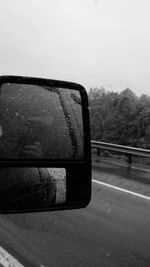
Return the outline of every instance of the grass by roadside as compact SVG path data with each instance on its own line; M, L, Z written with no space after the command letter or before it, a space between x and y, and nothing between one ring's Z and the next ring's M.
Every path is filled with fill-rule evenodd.
M117 164L125 164L126 166L127 162L127 156L125 154L121 153L114 152L106 150L101 150L101 156L99 158L101 158L109 160L109 159L114 162L117 162ZM149 168L150 170L150 158L143 157L139 156L133 156L132 154L132 165L142 168ZM96 149L92 149L92 157L97 159L98 158L97 156L97 151Z
M150 196L150 168L143 166L138 166L134 164L133 165L129 170L128 165L126 162L117 161L116 159L101 157L99 158L99 162L97 162L97 157L93 155L92 160L92 167L93 171L92 174L92 178L116 186L129 190L148 196Z

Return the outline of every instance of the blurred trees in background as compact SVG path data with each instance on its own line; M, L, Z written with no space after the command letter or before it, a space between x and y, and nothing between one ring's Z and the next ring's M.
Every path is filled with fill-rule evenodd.
M88 95L89 97L90 114L91 126L91 139L94 140L113 143L128 146L138 147L150 149L150 97L146 95L143 95L139 97L136 96L133 91L128 88L119 93L111 92L106 92L102 86L101 88L91 88Z

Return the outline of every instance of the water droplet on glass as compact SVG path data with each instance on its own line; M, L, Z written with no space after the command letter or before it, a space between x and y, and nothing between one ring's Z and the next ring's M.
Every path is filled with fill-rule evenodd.
M108 252L107 251L105 255L108 257L110 257L110 253Z
M2 126L0 124L0 139L2 137L3 133Z

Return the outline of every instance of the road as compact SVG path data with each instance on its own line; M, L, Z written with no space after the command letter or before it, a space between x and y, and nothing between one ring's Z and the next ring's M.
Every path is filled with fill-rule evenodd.
M0 215L0 245L20 262L25 266L39 266L43 267L50 266L103 266L107 267L128 266L138 266L142 267L150 266L150 201L145 199L122 192L117 190L93 183L92 195L92 199L90 204L87 208L79 210L50 212L28 214ZM101 180L101 173L93 169L93 179Z

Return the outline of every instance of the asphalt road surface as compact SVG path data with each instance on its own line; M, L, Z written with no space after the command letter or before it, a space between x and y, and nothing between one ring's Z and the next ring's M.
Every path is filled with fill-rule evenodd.
M43 213L8 215L0 215L0 246L10 253L14 257L24 266L39 266L43 267L56 266L98 266L113 267L122 266L143 267L150 266L150 201L115 189L93 183L92 198L90 205L87 208L79 210L50 212ZM101 172L93 169L93 178L101 181Z

